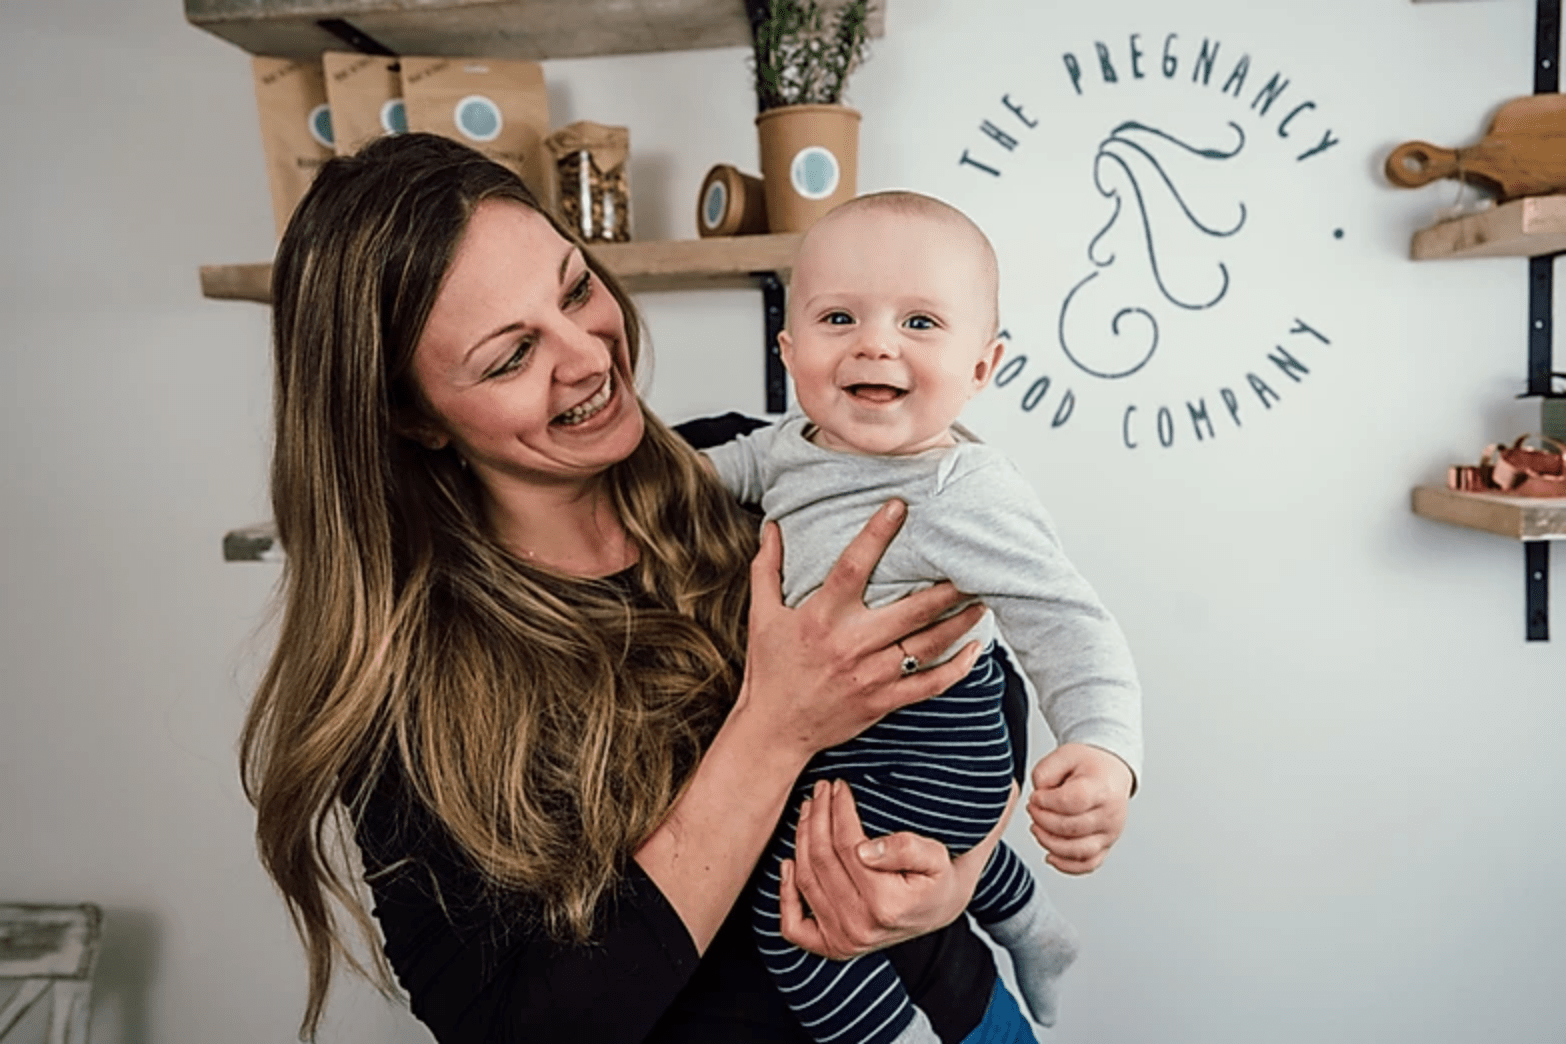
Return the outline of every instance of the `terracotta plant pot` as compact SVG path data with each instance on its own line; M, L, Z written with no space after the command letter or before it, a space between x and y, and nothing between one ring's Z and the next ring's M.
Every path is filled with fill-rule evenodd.
M768 110L757 117L768 226L771 232L803 232L832 208L856 195L859 112L842 105L800 105Z

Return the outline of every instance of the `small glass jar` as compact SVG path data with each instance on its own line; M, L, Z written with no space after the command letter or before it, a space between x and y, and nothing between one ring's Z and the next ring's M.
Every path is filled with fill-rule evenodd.
M629 189L627 176L628 130L582 121L563 128L550 136L545 143L555 160L560 217L585 241L627 241L631 238Z

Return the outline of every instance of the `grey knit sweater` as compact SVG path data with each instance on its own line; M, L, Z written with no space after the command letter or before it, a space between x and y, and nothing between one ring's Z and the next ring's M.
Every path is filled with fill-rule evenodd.
M773 425L706 451L724 484L742 501L761 503L767 517L781 525L784 552L783 589L786 604L796 606L822 582L842 550L880 505L897 496L910 508L904 526L879 563L866 590L866 604L877 607L946 578L991 609L979 624L941 656L947 659L973 638L983 646L998 635L1018 658L1057 741L1091 744L1121 757L1140 780L1142 764L1140 688L1127 643L1118 625L1064 554L1048 516L1029 483L1009 460L992 447L962 438L957 446L908 456L866 456L827 450L808 441L809 420L797 410Z

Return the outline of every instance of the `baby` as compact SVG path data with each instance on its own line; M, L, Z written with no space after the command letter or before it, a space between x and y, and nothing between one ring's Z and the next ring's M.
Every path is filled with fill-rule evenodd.
M1001 704L1005 680L993 649L998 630L1019 658L1060 746L1034 770L1035 834L1077 808L1052 808L1048 794L1067 777L1114 790L1116 834L1141 756L1140 691L1126 643L1118 627L1064 555L1033 489L1010 462L954 425L965 404L987 384L999 361L997 263L988 239L966 216L943 203L911 192L863 196L835 209L808 232L795 263L787 329L778 340L800 407L775 424L707 452L721 479L742 500L759 503L783 533L785 601L795 606L820 585L836 556L876 508L894 496L908 503L906 522L871 577L865 599L872 607L945 579L983 602L992 612L938 659L945 660L976 638L985 651L964 680L936 697L893 713L847 744L819 754L806 771L759 873L753 920L763 958L793 1012L816 1041L839 1044L907 1044L938 1039L927 1018L911 1002L889 961L879 952L838 964L793 947L779 934L779 868L791 851L800 802L817 779L847 780L869 836L908 830L939 839L957 855L986 838L1009 804L1013 761ZM1036 1021L1054 1024L1057 979L1077 955L1075 932L1051 904L1015 851L1001 843L984 870L967 911L1011 957L1020 989Z

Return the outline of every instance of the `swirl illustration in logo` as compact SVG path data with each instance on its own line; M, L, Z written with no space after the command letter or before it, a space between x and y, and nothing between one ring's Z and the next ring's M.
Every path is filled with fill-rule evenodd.
M1128 121L1117 126L1098 148L1093 167L1095 189L1115 204L1111 217L1090 243L1086 255L1095 268L1069 291L1061 307L1058 334L1063 351L1078 368L1093 376L1109 379L1126 377L1140 370L1155 355L1159 342L1159 322L1147 307L1128 305L1115 312L1108 325L1114 340L1086 348L1069 342L1066 319L1080 292L1116 263L1116 254L1100 259L1100 246L1120 219L1125 202L1122 188L1111 183L1118 172L1129 185L1141 220L1142 240L1154 284L1165 301L1181 309L1194 311L1212 308L1227 295L1230 281L1227 265L1217 262L1217 289L1197 298L1173 290L1166 279L1154 233L1153 206L1160 197L1150 200L1144 189L1144 178L1153 191L1173 202L1191 230L1201 237L1223 240L1238 233L1246 223L1246 207L1241 201L1237 220L1228 229L1211 226L1194 213L1154 150L1169 152L1160 142L1203 160L1224 161L1236 157L1246 145L1244 132L1236 123L1228 122L1237 139L1231 149L1196 147L1168 133L1135 121ZM1146 340L1131 340L1120 329L1127 318L1138 318L1146 325Z

